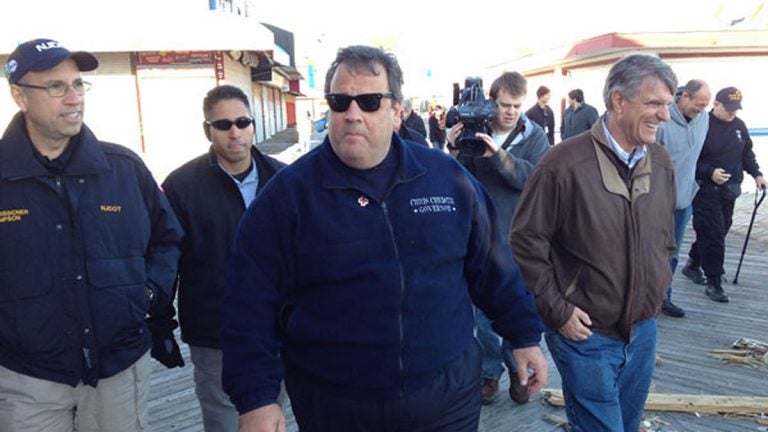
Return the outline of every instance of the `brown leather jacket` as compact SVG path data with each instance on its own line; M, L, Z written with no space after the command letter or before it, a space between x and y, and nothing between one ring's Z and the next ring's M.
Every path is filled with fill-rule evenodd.
M675 204L675 191L673 166L667 153L659 144L647 145L647 154L631 172L611 149L604 132L602 117L591 130L553 147L538 164L528 181L520 201L510 235L510 242L523 273L526 286L535 293L538 311L549 328L556 332L567 322L575 305L590 314L593 330L628 341L634 324L657 315L672 277L669 262L675 249L673 215Z

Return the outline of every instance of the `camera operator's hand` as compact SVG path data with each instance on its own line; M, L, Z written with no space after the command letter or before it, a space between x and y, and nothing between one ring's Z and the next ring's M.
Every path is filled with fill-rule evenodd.
M453 147L456 147L457 141L463 127L463 123L459 122L449 129L449 132L446 139L448 144Z
M499 150L499 146L493 140L490 135L484 133L478 132L475 135L475 137L480 139L485 142L486 146L485 151L482 157L487 158L492 156L496 154Z
M446 147L449 153L452 157L457 158L459 153L456 145L459 136L463 127L463 123L459 122L452 127L448 129L448 133L446 136Z

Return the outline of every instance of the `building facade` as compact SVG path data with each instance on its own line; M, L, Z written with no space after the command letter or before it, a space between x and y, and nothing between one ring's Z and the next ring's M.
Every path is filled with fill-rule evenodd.
M602 113L606 110L602 95L605 78L610 68L620 58L633 53L645 53L659 56L673 68L681 85L691 79L698 78L707 80L714 92L723 87L732 86L738 87L744 95L743 111L738 114L756 134L768 133L768 119L763 113L762 105L768 98L768 88L765 84L765 72L768 68L768 30L724 30L716 31L649 33L611 33L583 40L569 47L563 47L526 56L489 68L484 75L486 83L505 71L514 69L525 75L528 80L528 105L533 105L535 98L535 90L543 84L552 90L551 106L555 112L557 129L567 102L567 93L576 87L583 90L586 102L594 106Z
M19 42L40 37L48 37L58 40L71 50L86 50L94 53L100 61L99 69L83 75L93 86L86 99L85 121L100 139L125 145L140 154L159 181L184 162L206 151L209 145L202 130L203 121L202 102L207 91L217 85L228 84L240 87L249 95L256 124L255 142L260 142L291 125L288 112L292 100L299 91L300 74L287 65L275 62L274 55L285 50L276 44L276 33L252 18L243 15L242 8L233 8L237 13L225 13L220 10L210 11L204 7L198 10L175 11L176 20L167 20L170 11L158 11L141 17L141 26L127 18L119 20L120 11L92 11L106 15L100 25L113 28L109 31L86 33L76 28L45 28L45 19L39 27L3 37L0 29L0 63L5 64L7 56ZM5 125L18 110L8 90L0 92L0 123ZM265 64L272 74L258 76L254 72ZM231 2L219 2L225 7L231 7Z

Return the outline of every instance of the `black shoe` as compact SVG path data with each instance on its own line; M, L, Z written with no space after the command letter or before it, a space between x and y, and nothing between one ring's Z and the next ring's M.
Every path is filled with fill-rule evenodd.
M495 402L496 396L499 386L498 380L487 378L483 378L481 385L481 399L482 405L489 405Z
M672 317L677 318L681 318L685 316L685 311L681 308L675 305L669 300L664 300L663 304L661 309L663 314Z
M729 303L729 297L725 293L721 285L720 281L720 277L718 275L717 282L708 283L704 293L714 301L724 303Z
M520 404L524 404L528 402L530 396L527 387L522 386L519 382L519 378L514 374L510 374L510 381L509 394L511 398L515 403Z
M682 274L691 280L696 284L703 285L708 285L704 274L700 267L693 264L690 259L686 263L682 270Z

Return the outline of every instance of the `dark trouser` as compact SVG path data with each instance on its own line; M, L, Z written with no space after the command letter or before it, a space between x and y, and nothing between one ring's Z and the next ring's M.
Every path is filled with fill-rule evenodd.
M332 394L291 373L290 368L286 370L285 382L295 416L301 432L347 431L396 432L404 431L423 432L477 432L481 405L480 378L481 357L477 342L473 339L466 351L438 373L433 381L416 391L391 400L361 400Z
M694 265L700 265L708 279L718 280L724 273L723 267L725 248L725 238L731 226L735 199L727 194L723 187L704 186L697 194L693 202L693 226L696 233L696 241L692 244L689 255Z

